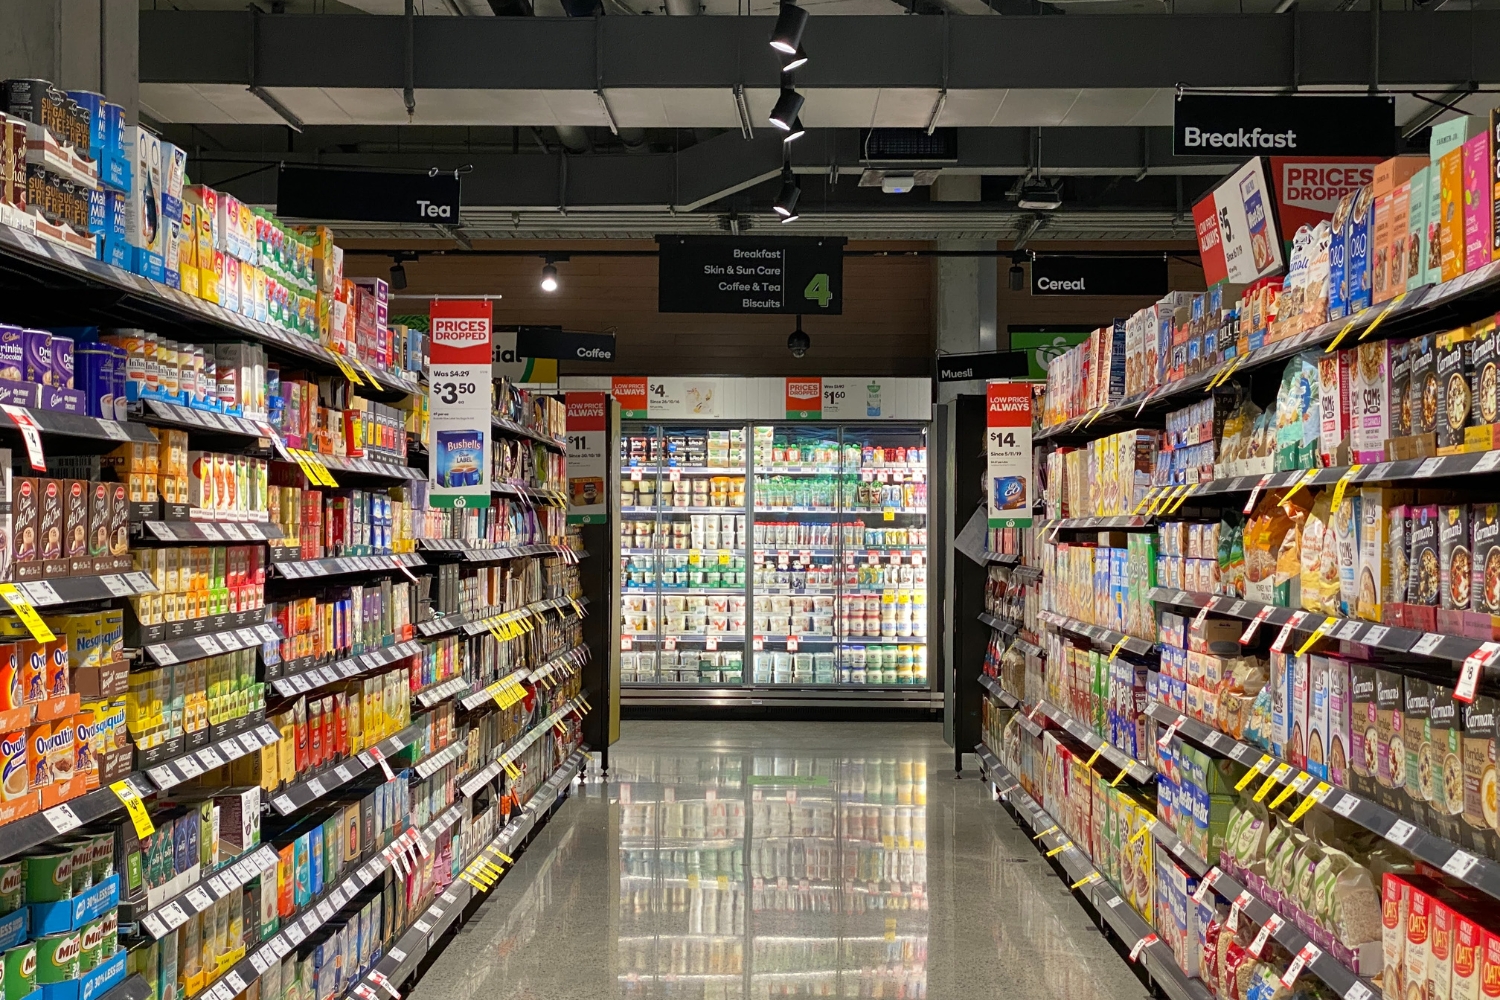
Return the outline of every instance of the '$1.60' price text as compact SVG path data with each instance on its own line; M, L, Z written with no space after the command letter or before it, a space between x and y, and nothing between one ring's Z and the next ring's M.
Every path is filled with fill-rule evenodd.
M472 381L435 381L431 387L432 395L447 404L454 404L460 397L474 395L477 391L477 384Z

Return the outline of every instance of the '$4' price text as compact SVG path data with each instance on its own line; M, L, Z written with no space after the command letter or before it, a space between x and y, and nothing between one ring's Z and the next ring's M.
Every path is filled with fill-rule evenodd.
M432 395L446 404L456 403L460 397L472 395L477 392L477 384L473 381L444 381L433 381L431 388Z

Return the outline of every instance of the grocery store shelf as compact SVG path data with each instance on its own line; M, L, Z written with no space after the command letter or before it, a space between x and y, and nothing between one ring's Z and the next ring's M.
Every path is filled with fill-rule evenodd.
M414 699L422 708L431 708L455 697L470 692L470 687L467 680L462 675L441 681L414 694Z
M493 427L504 431L511 435L526 438L541 443L556 451L562 452L566 451L566 441L553 437L543 432L527 427L509 419L492 413L492 423Z
M510 496L550 506L567 507L567 495L559 490L503 480L494 480L491 484L492 493L500 495Z
M1056 821L1037 804L988 747L981 743L976 748L982 771L997 795L1009 805L1013 813L1032 831L1040 849L1051 853L1075 891L1092 906L1123 945L1132 949L1141 943L1141 960L1155 986L1171 1000L1209 1000L1209 994L1201 982L1187 977L1178 966L1169 946L1156 935L1154 928L1137 914L1104 876L1094 868L1086 853L1061 831Z
M66 604L156 593L157 589L148 576L138 570L122 574L108 574L100 576L56 577L48 580L17 584L19 588L28 596L35 607L49 607Z
M423 638L431 638L463 629L471 635L487 630L491 621L498 625L500 619L508 615L516 615L517 611L506 611L490 608L446 614L415 625L416 632ZM558 610L571 604L567 598L552 598L526 606L530 611ZM589 602L587 597L578 597L577 602L580 607L586 607Z
M391 555L358 556L274 562L275 547L273 547L273 561L271 567L279 577L287 579L305 579L347 574L398 570L426 565L421 556L414 553Z
M282 539L284 535L279 525L266 522L197 520L189 521L161 521L151 520L139 523L152 540L170 542L256 542Z
M379 767L379 761L369 749L346 760L341 761L317 774L301 780L270 797L270 805L278 815L287 816L347 784L363 774ZM412 726L377 743L373 749L382 757L389 758L412 745L420 737L421 727Z
M1150 765L1135 760L1059 707L1044 700L1029 709L1021 700L1003 688L995 677L981 673L979 682L990 694L1007 707L1017 710L1023 723L1032 735L1039 735L1042 730L1036 722L1038 716L1048 719L1088 748L1095 751L1117 769L1126 771L1132 780L1144 784L1154 780L1157 774Z
M741 515L746 513L745 507L685 506L622 506L621 512L631 514L658 514L669 515L673 514L690 515L713 514Z
M147 1000L154 995L154 987L146 982L143 976L137 973L129 975L121 982L96 997L95 1000Z
M1335 623L1327 634L1328 639L1357 642L1385 651L1461 662L1480 649L1485 640L1456 635L1389 626L1363 620L1342 618L1250 601L1227 595L1212 595L1157 586L1148 595L1154 601L1181 607L1208 608L1211 613L1252 621L1263 613L1262 630L1286 625L1299 613L1305 615L1292 628L1293 632L1312 633L1328 620ZM1486 677L1491 673L1491 667L1485 667Z
M1010 576L1010 583L1015 584L1022 584L1041 579L1042 573L1040 567L1016 565Z
M1268 935L1295 956L1311 943L1310 938L1297 927L1291 914L1281 914L1242 883L1203 860L1184 845L1179 837L1163 823L1157 821L1151 828L1153 837L1161 846L1174 855L1194 874L1207 879L1212 890L1227 900L1238 903L1241 917L1264 928L1274 915L1278 922ZM1371 1000L1379 991L1379 987L1366 977L1361 977L1323 948L1313 945L1303 969L1315 975L1345 1000Z
M843 471L853 471L851 470L844 470L839 466L784 466L756 467L752 473L757 476L790 475L836 475Z
M226 736L205 747L150 766L145 772L158 789L164 791L195 778L205 771L220 767L228 762L280 742L280 732L273 726L262 721L250 728L251 718L245 717L246 728L236 735ZM150 751L137 751L142 755Z
M398 644L377 648L359 655L316 665L308 665L302 660L284 664L280 675L270 679L271 686L281 696L290 697L351 678L372 670L383 668L399 660L422 653L421 644L416 641L407 641Z
M193 343L230 339L248 339L316 364L323 372L339 371L332 353L311 339L232 312L220 306L0 224L0 262L8 277L7 288L33 290L37 301L47 303L49 315L63 309L68 324L139 327ZM361 367L361 377L374 376L380 391L405 393L419 390L414 374L405 378L389 372L371 373Z
M277 642L284 638L279 623L263 623L253 626L215 632L204 632L194 635L145 645L143 650L156 664L164 666L257 647L266 642Z
M374 477L396 481L420 481L428 478L425 471L398 464L383 458L337 456L312 453L312 457L332 471L350 474Z
M459 701L460 707L467 711L473 711L494 702L502 689L516 682L531 681L534 688L537 682L559 673L568 674L580 667L588 658L588 647L580 645L550 659L534 670L522 668L512 671L481 689L462 696Z
M264 437L262 430L254 422L241 416L186 406L154 398L144 398L130 404L132 416L149 424L185 429L191 432L207 431L216 434L228 434L257 439Z
M1015 622L997 617L986 612L981 612L977 617L983 623L1004 635L1013 636L1019 631L1019 626Z
M1038 526L1041 530L1054 533L1061 530L1123 529L1152 527L1154 523L1153 519L1137 515L1113 515L1055 519L1041 522Z
M686 475L747 475L746 466L722 467L692 467L645 465L633 465L627 463L621 470L622 479L634 479L631 473L640 472L643 476L675 472Z
M464 561L477 562L490 562L539 555L558 555L568 558L575 554L572 549L564 546L545 543L485 544L453 538L422 538L417 540L423 551L432 552L455 553L461 555Z
M577 617L583 617L582 609L589 603L587 597L573 598L560 597L534 602L517 609L495 613L488 616L464 622L460 627L469 635L477 635L508 623L535 616L547 611L561 611L566 608L575 608L578 612Z
M1370 799L1346 788L1315 780L1288 762L1280 761L1258 747L1239 741L1194 719L1185 717L1174 708L1159 702L1151 702L1146 713L1159 724L1176 727L1177 736L1199 746L1216 757L1227 758L1286 784L1305 789L1320 805L1401 847L1417 859L1426 862L1500 900L1500 863L1467 850L1416 825Z
M55 807L25 816L0 826L0 836L4 837L0 852L6 857L18 856L82 825L93 823L124 810L124 803L111 788L102 787L71 799ZM125 779L141 797L156 795L157 789L143 772L134 772Z
M1026 653L1037 656L1046 656L1046 650L1039 646L1023 638L1018 637L1013 640L1012 645L1019 648Z
M865 708L876 707L917 710L936 710L942 708L942 693L923 687L885 687L845 685L820 687L811 685L729 687L704 685L681 687L623 686L621 690L622 707L710 707L714 708L835 707Z
M745 590L743 586L732 588L681 588L669 585L665 585L659 589L653 588L623 588L621 593L633 595L690 596L745 596ZM764 590L757 589L757 593L764 593Z
M1117 644L1122 649L1137 655L1150 655L1156 652L1156 646L1153 642L1066 617L1050 611L1043 610L1038 612L1038 619L1054 628L1091 639L1097 648L1112 650Z
M260 625L267 624L268 607L261 607L250 610L205 616L200 618L143 625L138 623L133 614L126 616L124 635L125 644L133 649L157 643L168 643L205 634L215 634L247 628L258 630Z
M266 869L277 864L278 856L274 848L265 843L242 854L234 861L205 874L196 882L135 919L143 936L155 941L164 937L192 917L211 908L214 903L240 891L241 887Z

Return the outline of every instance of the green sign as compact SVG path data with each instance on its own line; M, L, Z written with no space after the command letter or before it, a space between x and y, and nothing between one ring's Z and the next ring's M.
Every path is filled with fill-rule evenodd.
M1070 347L1084 342L1094 328L1067 326L1023 327L1009 326L1010 346L1011 351L1027 351L1028 377L1035 379L1045 379L1051 360L1064 352Z

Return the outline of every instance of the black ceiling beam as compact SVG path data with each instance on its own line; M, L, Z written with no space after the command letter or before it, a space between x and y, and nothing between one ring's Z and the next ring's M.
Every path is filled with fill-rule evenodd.
M966 16L948 32L947 86L950 91L995 88L1275 88L1370 85L1371 66L1378 66L1380 86L1399 89L1500 82L1500 11L1496 10L1382 12L1380 32L1370 32L1368 14L1329 12L1163 16ZM765 42L773 20L764 17L424 18L415 22L416 88L583 90L608 88L776 87L780 64ZM240 12L141 10L140 61L142 83L252 83L265 87L401 88L404 18L367 15L283 15L259 18L258 44L252 45L251 16ZM817 57L797 72L799 87L934 87L944 78L944 22L960 18L841 16L812 18L803 42Z

